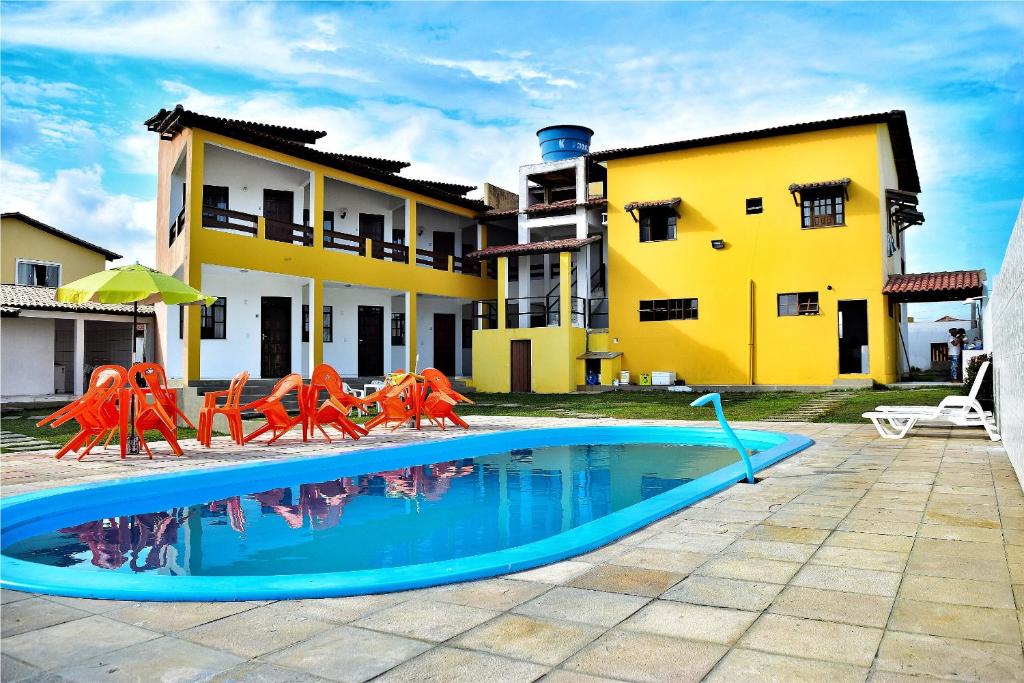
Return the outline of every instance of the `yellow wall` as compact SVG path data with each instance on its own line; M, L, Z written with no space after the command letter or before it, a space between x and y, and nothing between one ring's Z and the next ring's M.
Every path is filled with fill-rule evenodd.
M845 299L867 299L871 378L880 382L894 381L897 375L893 323L881 291L884 284L880 174L879 134L886 134L884 124L855 127L608 161L609 349L624 352L622 367L634 375L655 370L674 371L690 384L831 384L838 376L837 301ZM801 230L801 214L788 191L789 184L851 177L845 227ZM622 208L627 202L678 197L682 198L676 241L640 243L638 224ZM698 298L699 320L639 322L638 309L640 299ZM822 313L817 316L778 317L776 294L817 290ZM763 197L763 214L745 214L745 199ZM712 250L711 239L725 239L726 250Z
M62 264L62 283L67 283L105 269L106 265L105 257L99 253L27 224L15 218L3 218L0 228L0 283L13 284L16 280L16 260L21 259L36 260Z
M575 358L586 350L586 330L569 326L539 328L480 330L473 331L473 381L476 388L483 392L509 392L511 380L511 340L531 340L532 390L538 393L563 393L575 391L577 386L577 364L583 363Z

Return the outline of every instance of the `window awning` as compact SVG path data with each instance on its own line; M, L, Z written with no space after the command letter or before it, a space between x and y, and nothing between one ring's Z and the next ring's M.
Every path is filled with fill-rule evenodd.
M599 351L588 351L577 356L577 359L582 360L610 360L622 356L623 352Z
M829 180L798 184L796 183L790 185L788 189L794 199L795 204L799 207L800 201L797 195L801 195L805 192L828 189L842 189L845 198L849 200L848 187L851 182L850 178L840 178L842 179Z
M939 302L961 300L982 295L984 290L985 270L974 270L890 275L883 291L893 303Z
M464 258L473 259L480 259L495 258L505 256L522 256L570 251L579 251L582 247L600 240L600 235L593 235L583 239L571 238L527 243L504 245L489 247L467 254Z
M670 199L653 200L630 202L624 205L624 210L630 213L635 222L639 222L639 218L635 212L644 209L654 209L659 208L675 210L681 202L681 197L668 198Z

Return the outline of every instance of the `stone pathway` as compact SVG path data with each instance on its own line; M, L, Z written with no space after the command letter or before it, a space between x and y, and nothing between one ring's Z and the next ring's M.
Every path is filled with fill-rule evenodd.
M30 451L51 450L55 447L53 443L18 433L0 429L0 451L7 452L19 452Z
M780 415L766 418L764 422L810 422L820 417L845 401L849 396L849 392L839 391L833 391L814 395L811 399Z
M758 485L738 485L596 551L563 562L504 577L402 593L334 599L236 603L143 603L71 599L2 592L3 680L64 680L367 681L549 681L554 683L616 681L926 681L935 680L1024 681L1024 494L1000 446L964 431L935 430L900 441L882 441L870 425L759 425L809 435L817 444L762 473ZM402 433L328 447L289 442L279 448L238 451L221 440L215 449L173 459L162 450L155 460L121 460L109 453L81 462L56 462L40 453L3 455L4 495L67 483L338 450L420 439L428 434ZM557 419L470 417L477 431L565 424Z

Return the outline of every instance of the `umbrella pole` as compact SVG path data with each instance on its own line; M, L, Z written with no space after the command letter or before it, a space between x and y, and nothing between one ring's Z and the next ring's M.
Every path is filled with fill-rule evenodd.
M136 434L135 425L135 397L132 392L129 399L130 409L130 434L128 438L127 448L128 454L139 454L140 450L139 440ZM131 365L135 364L136 338L138 301L133 302L133 317L131 333Z

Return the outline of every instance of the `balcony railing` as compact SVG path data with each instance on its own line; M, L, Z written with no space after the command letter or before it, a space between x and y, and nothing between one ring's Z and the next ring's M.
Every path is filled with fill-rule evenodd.
M203 228L211 228L238 232L253 236L258 235L258 219L256 215L225 209L208 206L203 206L202 222Z
M408 247L403 244L377 240L367 237L346 233L325 228L323 244L325 248L334 249L365 257L368 250L372 258L403 263L408 263Z
M266 239L285 243L298 244L304 246L312 246L313 242L313 229L312 227L269 218L265 218L265 235Z
M168 246L172 245L177 237L184 231L186 220L186 208L183 206L175 218L169 222L169 239Z

